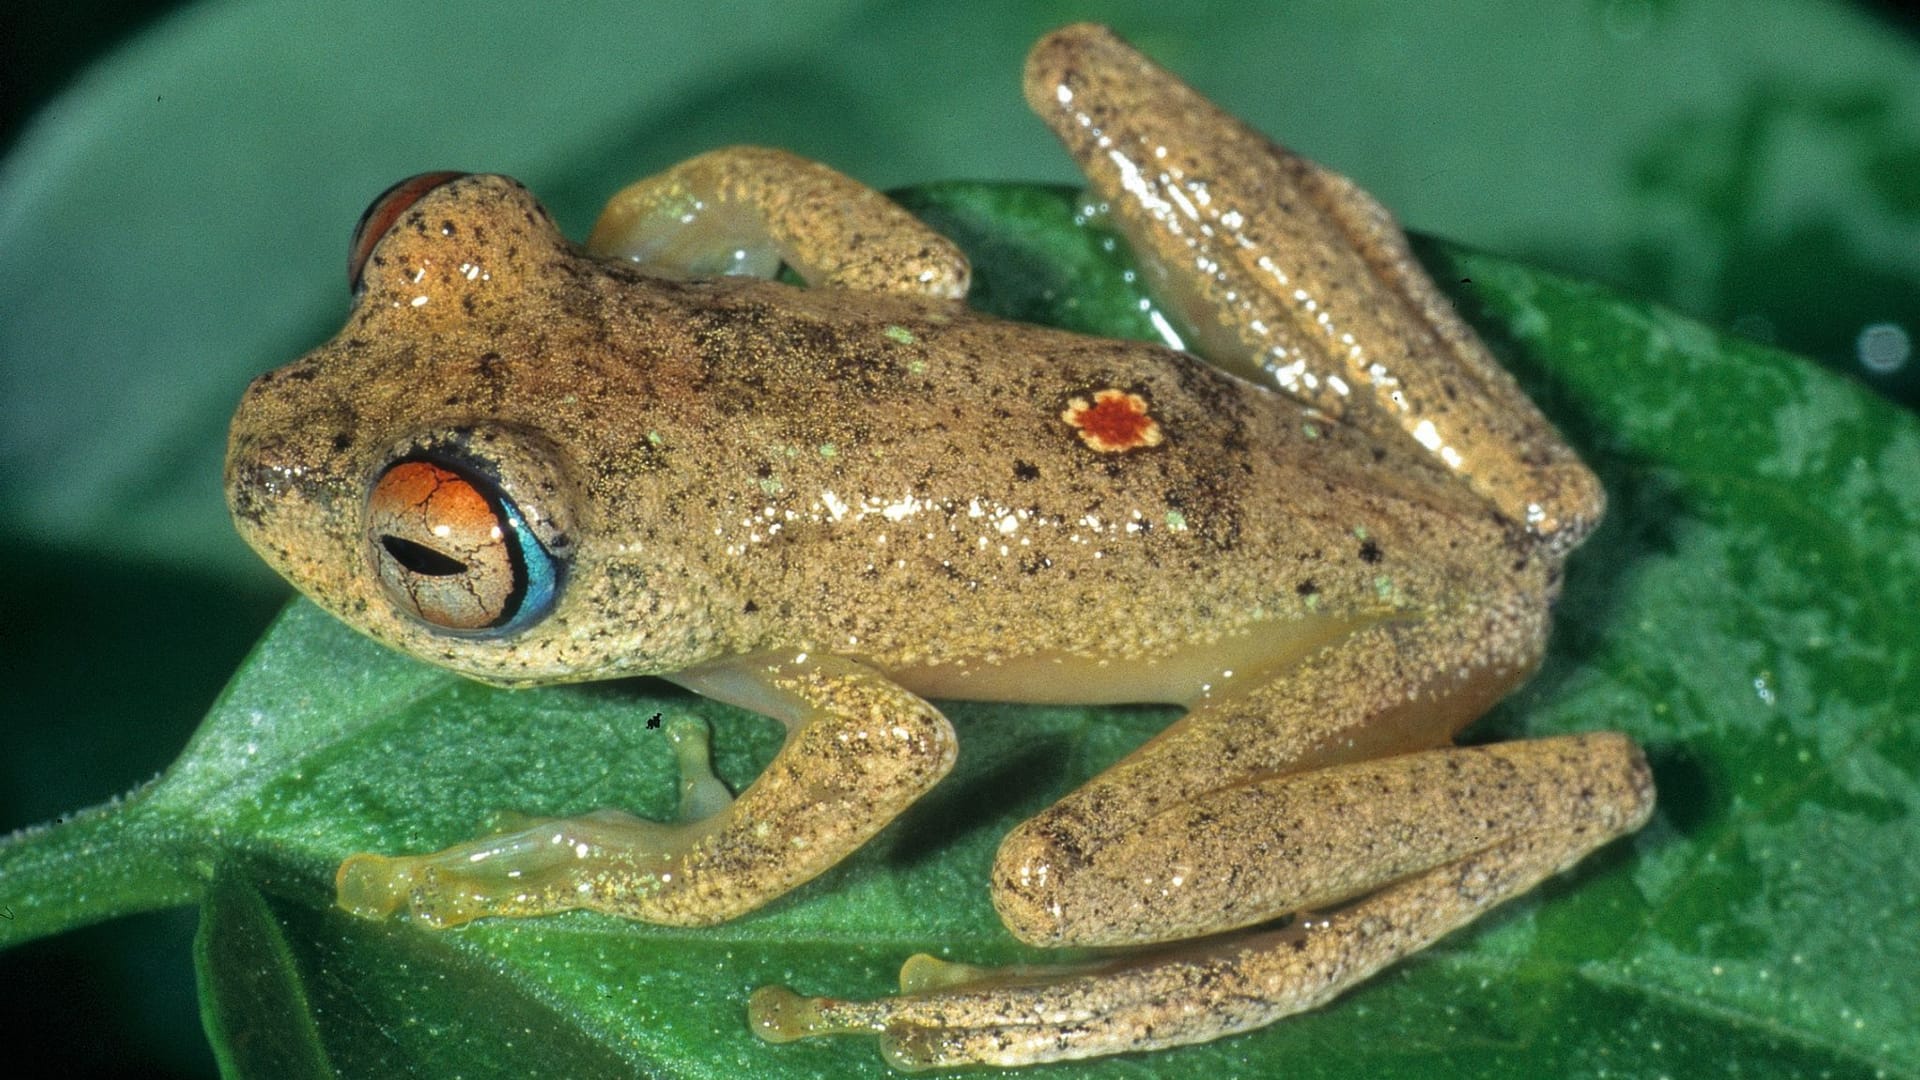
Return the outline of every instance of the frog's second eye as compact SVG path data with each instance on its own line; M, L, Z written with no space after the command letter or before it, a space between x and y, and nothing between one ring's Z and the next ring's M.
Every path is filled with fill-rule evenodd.
M367 534L382 583L402 607L433 626L464 631L497 630L511 632L539 620L552 606L558 589L558 562L537 540L518 508L491 481L424 460L403 460L389 467L373 487L368 501Z
M349 254L349 281L352 292L357 296L361 290L365 266L374 248L404 213L429 191L467 174L456 171L438 171L420 174L401 180L377 196L363 213L352 235Z

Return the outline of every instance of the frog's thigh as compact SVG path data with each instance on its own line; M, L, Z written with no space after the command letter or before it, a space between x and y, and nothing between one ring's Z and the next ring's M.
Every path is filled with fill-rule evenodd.
M342 865L339 880L341 905L366 916L382 916L403 903L428 925L449 926L488 916L527 916L585 908L663 924L702 925L720 922L759 906L828 869L871 837L946 774L954 761L955 743L949 722L926 702L864 666L829 656L789 658L753 657L675 678L704 694L757 710L787 724L790 733L779 755L740 796L708 816L678 825L663 825L612 811L545 821L424 856L355 856ZM697 813L725 801L703 780L682 787L682 813ZM680 743L684 770L705 750Z
M1567 862L1639 823L1648 804L1645 766L1636 748L1621 735L1606 733L1476 747L1433 750L1244 782L1177 805L1131 827L1075 837L1072 848L1055 844L1044 819L1032 833L1010 837L996 871L995 905L1016 937L1041 945L1131 945L1173 941L1257 924L1287 913L1326 908L1400 879L1493 847L1524 833L1546 830L1565 836Z
M1107 859L1139 848L1128 840L1161 814L1201 805L1241 786L1318 769L1448 746L1454 734L1482 714L1531 669L1545 640L1545 612L1523 606L1510 610L1469 608L1420 620L1391 620L1367 626L1239 693L1198 703L1180 721L1049 809L1012 831L1001 846L995 869L994 891L1003 919L1016 934L1034 943L1093 942L1115 933L1095 923L1120 912L1087 911L1082 898L1098 881L1078 881L1094 852ZM1164 940L1193 932L1169 929L1128 935L1123 941ZM1168 900L1182 905L1189 888ZM1193 916L1206 921L1204 904Z
M811 285L962 299L967 293L970 267L957 247L878 192L826 166L780 150L740 146L708 152L627 187L610 199L589 237L589 251L628 259L671 272L695 275L746 274L771 278L783 261Z
M1471 748L1445 746L1450 734L1485 710L1531 662L1531 644L1502 668L1476 655L1501 633L1499 615L1478 618L1469 612L1418 624L1390 623L1368 628L1238 699L1196 708L1168 733L1007 836L996 861L993 899L1014 935L1038 945L1131 945L1173 941L1252 925L1291 912L1321 908L1542 828L1565 834L1568 860L1643 821L1650 791L1639 751L1621 736L1595 735ZM1531 628L1507 629L1533 639Z

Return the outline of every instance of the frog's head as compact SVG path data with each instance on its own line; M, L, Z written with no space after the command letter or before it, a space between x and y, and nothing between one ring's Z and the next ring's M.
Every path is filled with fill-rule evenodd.
M331 342L250 384L232 422L226 469L228 502L240 533L283 577L349 624L394 647L484 680L512 684L598 677L629 670L668 670L696 659L652 647L649 638L685 641L685 635L607 620L663 606L622 592L647 589L656 574L617 564L619 553L579 541L598 519L599 479L579 472L568 412L578 378L559 292L582 259L525 189L505 177L431 174L404 181L376 200L355 231L349 270L356 300L346 326Z

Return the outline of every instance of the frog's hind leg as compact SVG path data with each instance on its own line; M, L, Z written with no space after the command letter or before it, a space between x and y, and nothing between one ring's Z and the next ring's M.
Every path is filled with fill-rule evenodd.
M1591 846L1583 837L1536 829L1396 883L1352 905L1302 916L1283 926L1034 980L991 974L941 990L865 1002L803 997L778 986L756 991L749 1008L755 1031L770 1042L821 1034L878 1034L888 1062L909 1071L972 1064L1014 1066L1180 1046L1258 1029L1278 1019L1323 1005L1343 991L1511 897L1523 894Z
M1065 27L1035 45L1026 70L1026 98L1071 153L1140 261L1150 288L1181 324L1197 353L1218 367L1283 392L1382 441L1413 439L1515 524L1568 550L1598 521L1605 498L1599 484L1428 279L1391 215L1354 183L1286 150L1212 103L1100 26Z
M1016 937L1046 945L1162 944L1188 938L1206 940L1113 961L1100 969L915 976L917 992L869 1003L802 998L780 988L763 990L752 1003L756 1031L775 1039L831 1032L873 1032L895 1065L1020 1064L1184 1044L1244 1031L1320 1004L1644 822L1653 796L1644 760L1628 739L1609 733L1462 749L1448 738L1530 667L1531 646L1486 650L1503 632L1537 639L1538 623L1505 628L1484 616L1374 625L1239 698L1198 706L1177 725L1006 838L993 874L996 906ZM1279 928L1208 938L1292 913L1298 917Z
M960 249L881 194L828 167L781 150L740 145L708 152L625 188L608 201L586 245L595 254L627 258L666 273L693 276L737 274L771 278L785 262L810 285L959 299L967 294L970 270Z

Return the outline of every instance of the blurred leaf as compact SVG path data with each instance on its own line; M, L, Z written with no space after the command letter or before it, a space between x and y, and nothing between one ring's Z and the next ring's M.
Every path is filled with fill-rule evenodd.
M1912 597L1920 592L1920 424L1842 379L1606 292L1478 254L1433 247L1428 264L1606 481L1614 501L1607 522L1572 562L1551 653L1540 675L1475 731L1484 739L1614 727L1636 735L1654 759L1662 806L1647 830L1324 1009L1254 1034L1153 1057L1155 1075L1411 1076L1918 1076L1920 873L1910 820L1920 804L1920 742L1900 703L1917 699ZM751 987L777 981L810 992L880 995L911 951L995 962L1028 955L999 929L985 895L986 873L1000 834L1164 725L1169 710L952 706L964 753L950 780L843 866L761 912L706 931L649 927L582 913L439 932L353 920L330 909L332 867L349 851L428 849L469 837L493 810L564 814L612 804L660 818L671 809L674 776L667 741L638 721L656 710L703 715L716 729L716 769L736 788L755 775L780 742L772 723L644 682L512 692L488 689L384 651L302 602L286 610L166 777L121 804L0 845L4 892L37 898L0 927L1 942L202 892L199 962L208 1027L230 1071L270 1075L884 1075L871 1046L854 1039L765 1047L746 1032L742 1005ZM981 264L982 298L999 308L1073 323L1090 308L1139 314L1125 266L1100 233L1075 225L1070 192L944 184L905 194L916 211L956 235ZM1124 1075L1139 1065L1118 1058L1034 1075Z

